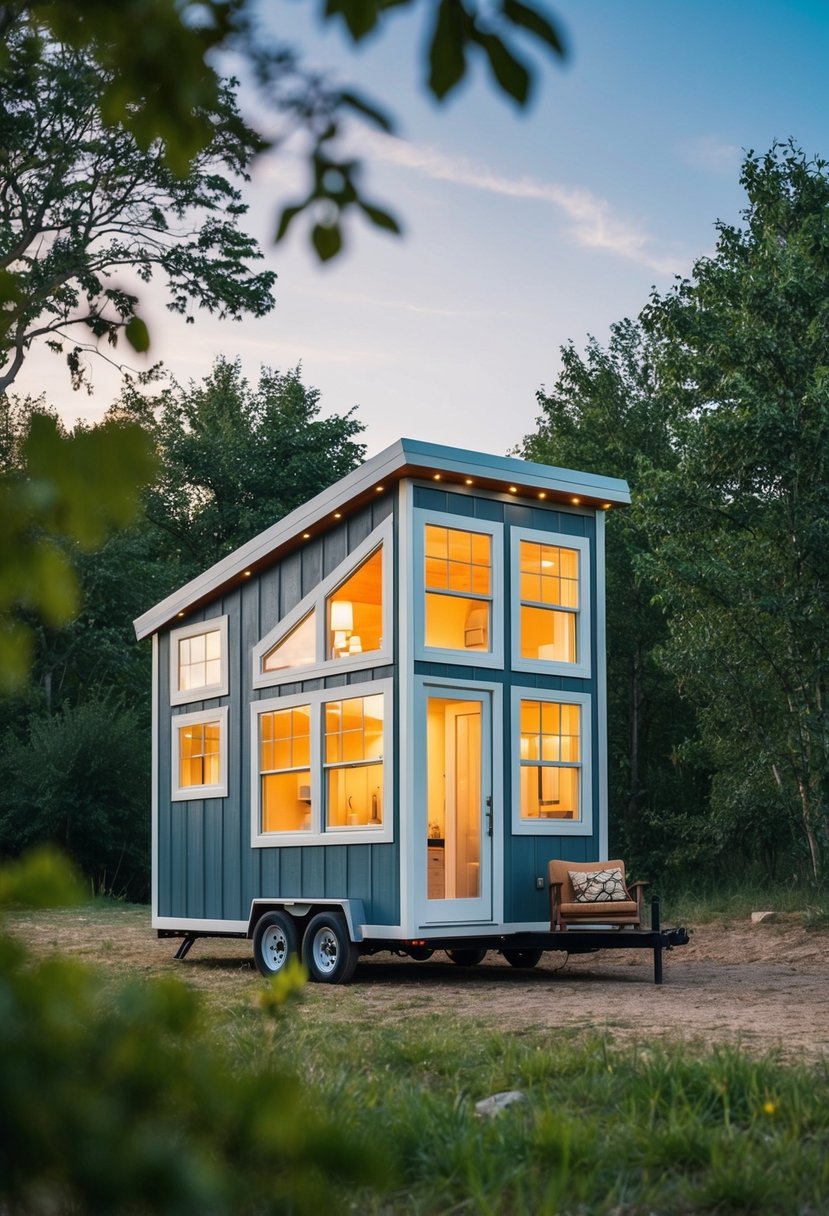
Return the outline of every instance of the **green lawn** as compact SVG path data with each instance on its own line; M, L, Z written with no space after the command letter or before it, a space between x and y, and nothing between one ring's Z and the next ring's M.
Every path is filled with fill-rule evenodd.
M0 1135L0 1208L11 1213L125 1213L204 1213L351 1212L393 1216L474 1213L483 1216L671 1216L687 1213L817 1216L829 1212L829 1068L826 1061L792 1064L726 1049L625 1045L578 1030L509 1029L461 1011L438 1018L418 1005L418 987L374 995L369 1009L355 991L300 990L286 1000L243 962L201 969L198 993L135 952L141 940L157 960L159 945L146 931L146 910L98 903L69 913L45 910L10 914L9 922L31 951L28 959L4 943L0 979L0 1083L7 1100ZM41 1189L23 1196L3 1189L2 1170L24 1161ZM476 1102L508 1089L523 1097L493 1118L477 1114ZM103 961L91 976L56 960L54 950L70 950L77 958Z

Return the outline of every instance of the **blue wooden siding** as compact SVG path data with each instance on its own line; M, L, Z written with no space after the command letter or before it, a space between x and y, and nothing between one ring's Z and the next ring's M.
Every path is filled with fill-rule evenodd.
M549 914L549 896L546 888L547 862L554 857L583 862L599 858L600 823L608 808L600 804L599 719L597 672L599 662L605 659L597 653L597 613L604 608L597 603L596 530L594 514L482 497L416 485L414 492L414 507L458 517L458 527L464 517L504 524L504 616L506 671L416 660L414 674L456 679L461 683L480 681L503 683L503 737L493 741L504 757L503 821L504 839L504 920L506 924L545 921ZM512 712L510 691L515 686L591 694L593 834L588 836L513 835L511 831L512 816ZM589 593L592 608L590 680L523 672L510 672L509 663L512 613L515 601L511 585L511 531L514 527L589 539L590 543ZM540 892L536 887L536 877L544 878L545 886Z
M229 696L188 703L172 710L173 715L228 706L228 797L172 802L171 737L169 693L170 631L159 635L158 723L158 916L180 919L247 920L252 899L260 897L362 898L370 922L399 924L400 902L398 826L399 774L393 770L393 800L389 810L396 818L393 843L251 848L250 704L254 701L324 688L344 687L391 676L397 669L397 636L393 666L253 690L251 648L350 554L387 517L394 514L395 495L387 494L235 590L188 615L187 624L227 614L229 630ZM398 717L396 708L391 764L397 753ZM399 601L395 571L394 606Z

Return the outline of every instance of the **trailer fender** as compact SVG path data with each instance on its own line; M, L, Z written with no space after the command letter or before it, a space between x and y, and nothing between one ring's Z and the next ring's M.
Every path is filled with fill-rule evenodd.
M358 899L321 899L269 898L265 897L252 900L248 924L247 937L252 938L257 923L262 916L271 911L282 911L288 913L299 922L298 929L300 934L312 916L328 910L340 910L344 916L352 943L359 944L363 939L363 927L366 922L363 901Z

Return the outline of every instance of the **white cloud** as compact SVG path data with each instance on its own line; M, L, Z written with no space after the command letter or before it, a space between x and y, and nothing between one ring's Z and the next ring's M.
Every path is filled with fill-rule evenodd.
M710 172L735 176L742 162L743 152L741 148L712 135L705 135L684 141L679 146L679 153L682 159L692 166Z
M606 251L669 274L676 270L676 261L655 255L649 248L652 238L638 226L614 215L611 205L588 190L538 180L528 176L509 178L466 159L451 158L431 147L413 144L397 138L365 133L360 144L367 142L369 154L376 159L418 172L426 177L509 197L549 203L563 213L572 223L570 234L581 246Z

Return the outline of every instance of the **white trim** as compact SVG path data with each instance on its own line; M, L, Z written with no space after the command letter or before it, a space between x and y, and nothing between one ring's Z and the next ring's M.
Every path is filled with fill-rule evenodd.
M260 640L252 650L252 687L257 688L275 687L287 683L295 683L320 677L385 666L393 661L394 614L393 609L393 518L389 516L332 571ZM325 607L326 599L377 550L382 547L382 648L364 652L360 656L335 659L324 658L327 652L327 625ZM266 654L297 627L312 611L316 613L315 627L316 659L313 663L272 672L262 671L262 664Z
M228 617L226 614L212 619L192 623L175 629L170 632L169 672L170 676L170 705L177 705L202 701L228 695L229 686ZM179 689L179 660L178 643L182 640L215 631L220 633L220 680L214 684L186 690Z
M592 784L592 726L591 695L534 687L513 686L511 690L511 715L509 763L511 774L512 812L512 835L545 837L590 836L593 832L594 802ZM574 704L581 707L580 770L580 816L578 820L525 820L520 817L520 703L523 699L563 704Z
M427 928L434 932L438 926L445 926L455 932L460 925L492 926L503 918L504 894L504 785L503 759L499 743L503 735L503 685L499 682L471 680L464 682L454 679L425 675L414 677L414 700L407 732L412 753L420 756L420 764L413 768L409 793L411 831L407 866L401 850L401 866L409 872L412 888L412 923L415 927L411 936L421 937ZM492 797L492 834L490 838L489 915L475 915L475 910L459 919L452 919L449 901L429 901L427 897L427 821L425 792L423 782L426 769L425 707L432 688L461 700L478 700L489 708L489 739L483 739L482 760L488 759L490 771L482 774L482 798ZM465 911L460 906L474 901L452 900L459 914ZM419 739L422 745L419 754L414 746ZM482 824L486 817L482 806Z
M152 732L151 749L151 911L153 919L157 916L159 901L159 707L159 637L155 633L152 638L151 713L151 728Z
M151 923L151 928L156 929L189 930L196 932L212 933L222 935L231 935L240 934L247 937L249 922L238 920L229 920L206 919L166 916L158 916L154 912Z
M172 715L171 720L172 741L171 758L171 801L193 801L219 797L226 797L228 792L228 770L227 757L228 747L227 730L228 706L222 706L217 708ZM220 749L219 757L220 778L219 782L209 785L181 787L178 782L180 761L179 742L179 729L189 725L205 724L218 722Z
M587 538L572 536L562 533L515 527L510 529L512 618L511 625L512 670L517 671L586 679L591 677L591 614L590 543ZM578 563L579 608L576 612L576 646L579 659L573 663L551 660L523 658L521 654L521 612L520 541L576 550L579 554ZM544 606L556 610L556 605Z
M487 667L504 669L504 619L503 526L500 522L484 520L416 507L413 514L412 555L413 609L412 617L414 650L414 659L419 660L480 668ZM490 537L492 542L491 553L492 557L490 594L487 598L471 594L468 598L478 599L490 605L490 651L452 649L433 647L425 645L425 584L424 545L425 527L429 524L457 531L472 532Z
M596 546L595 550L596 570L595 628L596 660L595 682L596 692L596 714L598 761L598 834L599 859L609 857L609 806L606 643L606 551L605 512L596 511Z
M399 875L401 936L417 936L415 929L414 884L408 859L414 856L414 775L416 760L414 745L414 717L415 691L412 660L413 626L412 532L414 493L410 480L400 483L398 502L398 602L397 609L398 631L398 685L399 727L397 741L398 757Z
M446 472L460 480L471 477L480 488L498 489L498 482L534 494L545 492L548 506L559 496L621 506L631 502L626 481L504 457L402 438L305 504L176 591L133 622L139 641L174 621L178 613L212 596L222 587L244 576L245 571L278 555L279 551L300 541L306 531L312 531L339 510L376 491L387 479ZM443 488L450 488L448 477Z
M251 702L250 709L251 846L273 848L344 844L386 843L394 839L393 817L394 721L393 680L385 679ZM326 830L323 822L324 780L323 750L324 708L326 703L377 694L384 695L383 760L383 823L376 828L363 825ZM311 818L309 831L263 833L261 828L259 749L258 744L259 734L258 719L261 714L294 707L300 705L309 706L311 713L310 768L311 802Z

